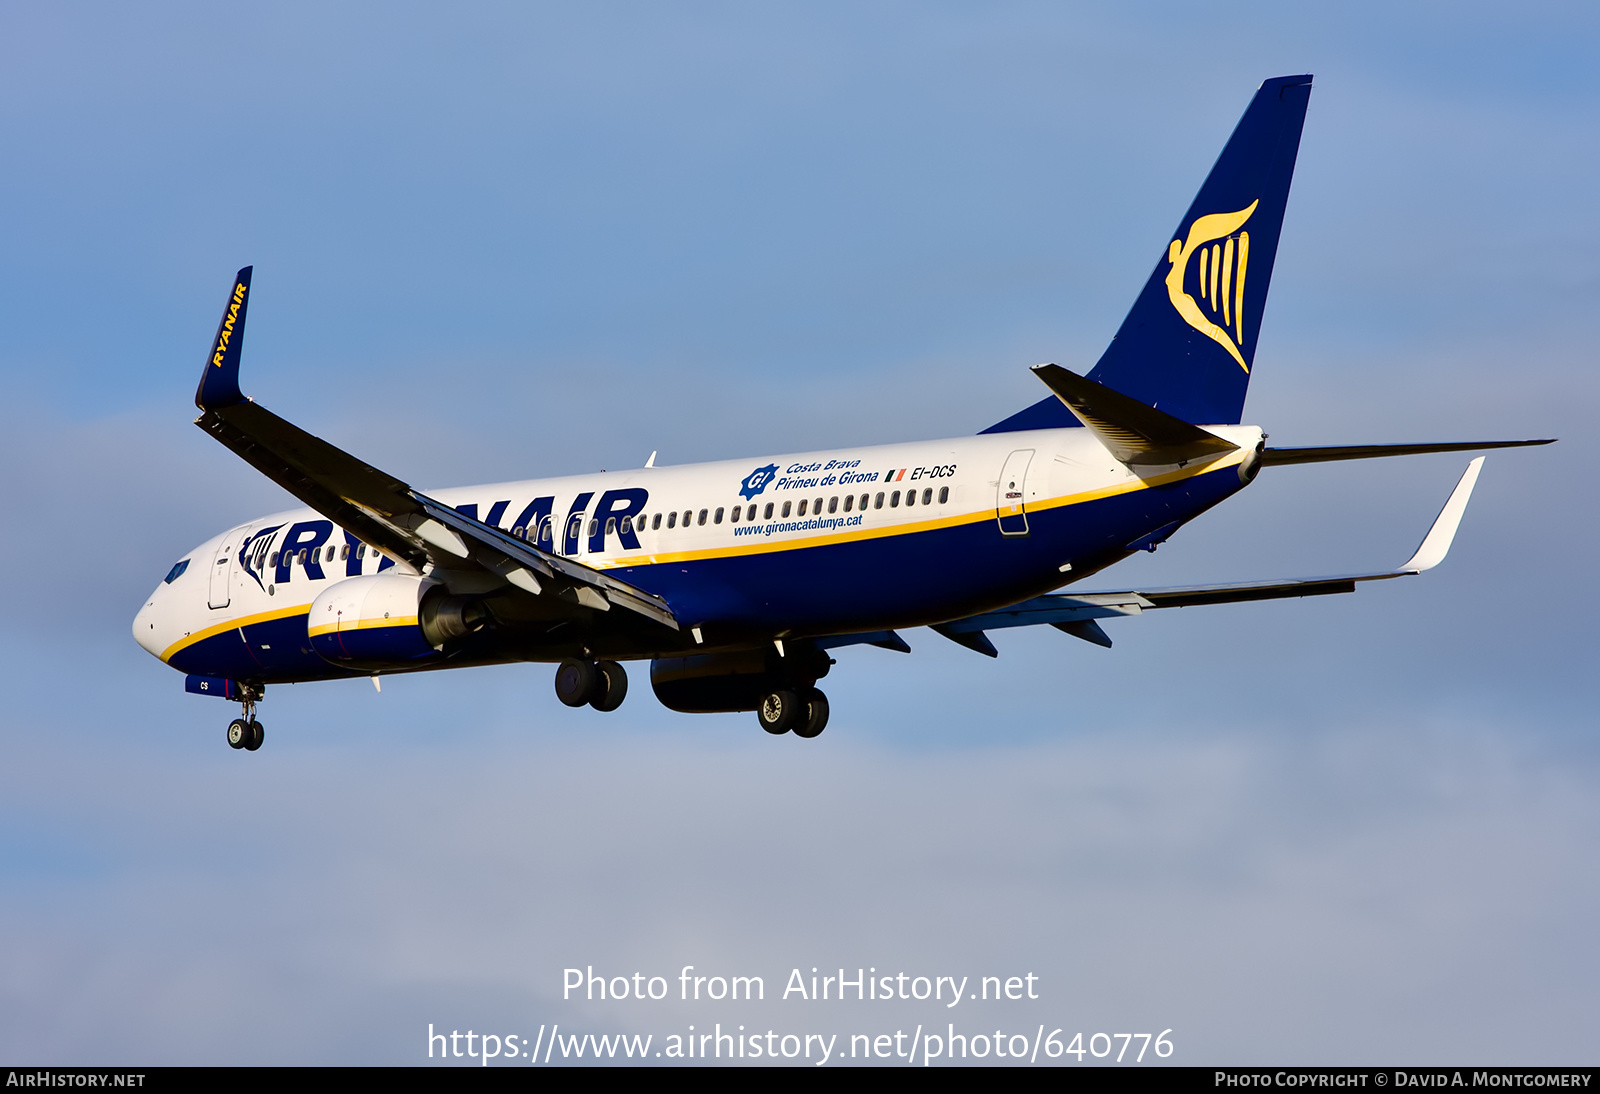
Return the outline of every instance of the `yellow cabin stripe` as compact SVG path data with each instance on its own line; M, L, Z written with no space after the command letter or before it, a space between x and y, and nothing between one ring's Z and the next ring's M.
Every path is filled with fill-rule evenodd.
M974 512L883 527L830 532L794 539L774 537L722 547L680 552L644 554L607 560L584 558L583 563L598 569L665 564L777 552L918 533L996 519L994 508ZM1085 503L1179 481L1239 464L1249 452L1241 449L1213 462L1181 469L1146 479L1140 478L1070 495L1029 503L1026 508L1029 513ZM772 522L758 521L756 525Z

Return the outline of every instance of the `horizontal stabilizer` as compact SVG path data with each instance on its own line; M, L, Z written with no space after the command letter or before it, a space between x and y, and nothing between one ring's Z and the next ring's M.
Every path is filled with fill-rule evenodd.
M1129 465L1167 465L1217 457L1237 449L1236 445L1214 434L1054 364L1036 365L1032 371L1048 386L1075 417L1094 434L1119 461Z
M1415 454L1454 452L1543 445L1554 443L1555 438L1512 441L1459 442L1412 444L1328 446L1318 447L1266 447L1261 454L1260 465L1265 466L1375 458Z

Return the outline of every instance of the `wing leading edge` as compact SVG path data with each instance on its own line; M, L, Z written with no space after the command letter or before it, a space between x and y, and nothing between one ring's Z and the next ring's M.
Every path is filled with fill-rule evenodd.
M578 608L605 612L615 604L675 630L679 626L665 600L578 563L548 552L419 493L401 481L288 422L243 396L238 381L240 352L252 267L245 267L238 275L196 394L196 405L203 411L195 423L303 503L419 572L429 564L437 570L485 570L532 597L554 595Z

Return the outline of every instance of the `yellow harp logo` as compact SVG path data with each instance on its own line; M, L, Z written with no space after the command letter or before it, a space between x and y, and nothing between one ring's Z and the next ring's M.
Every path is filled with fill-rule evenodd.
M1249 251L1249 232L1240 231L1260 203L1255 201L1238 212L1210 214L1195 219L1185 241L1173 240L1169 246L1170 269L1165 280L1171 303L1185 322L1223 347L1247 374L1250 369L1241 356L1244 290ZM1187 270L1197 253L1199 301L1184 290Z

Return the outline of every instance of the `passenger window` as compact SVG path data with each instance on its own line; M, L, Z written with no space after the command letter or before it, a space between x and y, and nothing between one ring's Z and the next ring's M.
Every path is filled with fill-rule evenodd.
M831 513L837 512L839 500L837 496L829 497L828 512Z
M588 535L592 537L599 531L599 523L597 519L590 519L588 527Z
M849 495L844 498L844 511L848 512L852 511L854 499L854 495Z
M900 502L901 492L897 490L893 492L890 497L890 508L898 507Z
M770 520L774 514L774 503L768 502L765 507L763 519Z
M693 510L683 512L683 524L686 528L692 524L693 516Z
M339 557L342 560L348 560L351 550L349 545L345 544L340 550Z
M747 520L754 520L756 517L757 505L753 503L748 506L746 517Z
M606 523L605 532L607 536L614 536L617 532L617 523L615 517L608 517Z
M304 567L307 563L309 558L309 548L302 548L299 553L298 557L300 565Z
M725 511L723 507L718 507L714 513L714 524L720 525L723 521Z
M906 493L906 503L908 507L916 504L916 490L908 490Z
M784 518L788 518L791 513L791 507L792 503L789 501L785 501L782 505L781 516Z
M668 514L667 527L670 529L676 527L677 513L678 512L674 511ZM659 514L657 519L659 520Z
M190 560L186 559L175 564L171 569L164 579L164 583L170 584L183 574L187 568Z
M330 544L326 551L326 562L331 562L335 559L336 548Z
M821 514L822 511L823 499L819 498L815 499L813 503L813 514Z
M700 526L704 526L706 524L708 512L705 508L699 511L697 524Z
M884 506L885 495L883 492L878 492L875 497L874 502L874 509L880 509Z
M947 503L949 494L949 487L940 487L938 499L939 503L943 504Z
M661 526L662 519L661 514L657 513L653 518L652 530L658 530Z
M932 488L925 488L922 497L922 504L925 505L931 504L932 498Z
M735 523L739 522L742 515L742 506L733 506L729 515L731 522Z
M797 516L806 516L808 501L803 498L799 504Z

